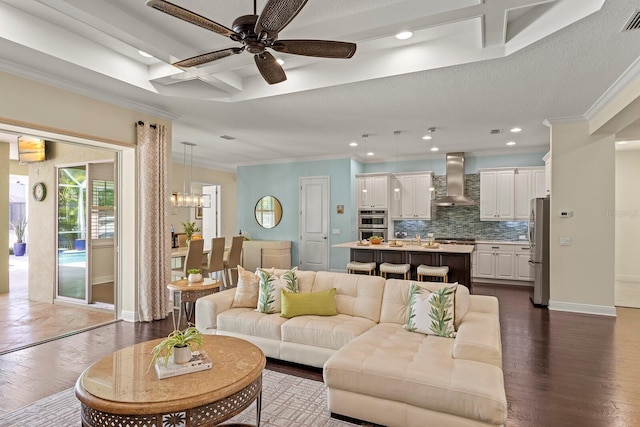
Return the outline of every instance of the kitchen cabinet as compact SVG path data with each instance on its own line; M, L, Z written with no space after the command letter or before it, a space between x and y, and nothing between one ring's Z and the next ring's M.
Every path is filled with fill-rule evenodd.
M529 245L516 245L508 243L476 243L474 277L481 278L509 280L528 281L532 281L531 270L528 263L529 257Z
M514 248L515 256L515 266L514 279L518 280L527 281L533 281L533 270L529 264L530 254L529 245L521 245Z
M543 160L545 163L545 195L550 195L551 191L551 151L547 152L543 158Z
M541 167L526 167L522 168L507 168L492 170L480 170L480 221L525 221L529 219L530 199L537 197L545 197L546 193L545 178L545 169Z
M541 197L546 197L545 178L545 170L542 166L538 168L521 168L515 169L514 182L514 220L528 220L530 212L530 202L532 198Z
M512 220L514 217L514 183L515 169L508 169L510 170L480 171L480 220Z
M388 209L388 198L389 176L385 174L386 175L357 175L358 203L358 208L375 208Z
M404 219L417 219L430 220L432 217L432 204L430 188L432 184L433 175L430 173L403 174L393 175L391 179L391 189L390 193L391 201L391 219L403 220Z

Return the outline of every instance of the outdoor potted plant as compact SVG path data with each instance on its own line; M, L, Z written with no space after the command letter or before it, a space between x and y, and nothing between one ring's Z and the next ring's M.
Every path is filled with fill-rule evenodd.
M193 222L187 221L182 223L183 228L186 235L186 238L187 242L191 240L194 233L198 233L201 231L199 227L196 226L195 222Z
M176 364L182 364L188 362L191 358L192 351L201 349L204 344L204 337L202 333L194 327L189 327L183 331L179 330L173 331L163 340L152 349L152 358L150 366L153 366L159 358L164 358L164 366L167 366L170 358L173 354L173 362Z
M26 249L26 244L23 240L26 229L27 223L25 219L21 218L13 223L11 225L15 233L17 239L13 246L14 250L14 256L24 256Z
M203 277L201 273L201 269L189 269L188 272L188 280L190 283L199 282L203 281Z

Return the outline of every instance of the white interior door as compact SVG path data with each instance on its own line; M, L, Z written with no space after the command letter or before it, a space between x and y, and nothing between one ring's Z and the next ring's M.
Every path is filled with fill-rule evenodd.
M300 233L299 262L301 270L322 271L328 270L328 254L329 204L328 206L329 176L321 177L304 177L300 179Z
M203 185L201 190L202 194L206 194L210 195L211 204L211 208L203 208L199 210L196 209L196 219L202 219L202 229L203 239L205 239L205 247L210 247L211 239L220 236L220 226L219 203L220 186L216 185ZM202 215L198 215L199 212Z

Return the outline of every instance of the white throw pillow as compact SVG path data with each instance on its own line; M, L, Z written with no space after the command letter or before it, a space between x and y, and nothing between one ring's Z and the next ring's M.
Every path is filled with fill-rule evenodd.
M263 313L276 313L281 311L281 290L289 292L298 292L298 286L296 274L297 266L292 269L287 271L279 277L267 271L259 269L257 273L259 277L259 291L256 311Z
M259 291L259 283L258 270L254 273L250 271L245 270L242 266L238 265L237 267L238 271L238 279L234 299L231 306L235 308L242 307L253 308L257 306Z
M455 312L455 294L458 284L448 285L444 286L432 292L425 288L411 282L409 289L409 313L407 323L404 327L409 331L445 337L455 337L456 333L454 324Z

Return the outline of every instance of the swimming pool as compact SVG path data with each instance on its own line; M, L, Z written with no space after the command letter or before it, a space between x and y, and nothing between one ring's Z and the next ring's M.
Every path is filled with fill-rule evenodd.
M70 251L63 251L58 254L58 264L66 264L80 262L86 262L86 251L68 250Z

